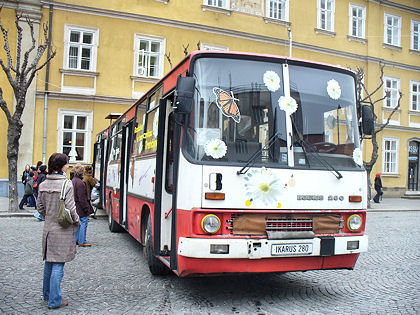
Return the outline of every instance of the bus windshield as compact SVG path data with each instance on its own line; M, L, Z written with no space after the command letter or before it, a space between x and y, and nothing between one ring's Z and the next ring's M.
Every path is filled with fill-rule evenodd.
M286 68L280 63L273 62L226 58L200 58L195 61L193 74L196 80L195 104L189 119L183 143L184 154L199 163L233 165L242 165L252 160L253 166L311 168L324 169L332 166L337 169L360 168L354 157L355 149L359 147L358 140L357 115L355 109L355 82L352 76L344 73L301 65L291 65ZM287 135L293 135L288 146Z

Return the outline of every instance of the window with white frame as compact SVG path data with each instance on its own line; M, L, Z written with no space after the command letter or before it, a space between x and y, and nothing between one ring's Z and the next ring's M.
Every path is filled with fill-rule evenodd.
M411 49L415 50L420 51L420 45L419 41L420 33L420 21L412 20L411 23Z
M411 103L411 110L416 111L420 111L420 82L416 81L412 81L410 82L411 88L410 86L410 91L411 97L410 95Z
M383 140L383 145L382 149L383 157L383 173L398 173L398 154L399 140L395 138L390 138L384 137Z
M384 102L384 106L386 107L393 108L397 106L398 99L399 97L399 79L384 77L384 95L385 97Z
M320 29L330 31L334 31L334 20L335 4L335 0L318 0L318 8L317 12L318 18L317 27Z
M89 162L90 156L92 114L92 112L82 112L61 110L59 113L59 119L58 132L59 136L58 151L68 155L70 162Z
M392 15L385 13L385 17L384 26L385 26L384 33L384 42L387 44L396 46L400 46L401 34L401 17Z
M136 35L135 44L135 75L140 77L153 78L159 78L163 76L164 57L165 47L165 42L164 38L146 36L144 35Z
M95 71L96 67L97 46L98 38L98 30L65 25L65 32L65 69L69 69L91 71Z
M366 8L361 6L353 5L355 4L350 4L349 7L349 14L350 18L349 25L349 34L352 36L361 38L365 38L365 30L366 12Z
M231 8L230 7L230 0L204 0L204 2L203 2L205 5L217 7L227 9Z
M289 20L289 0L267 0L266 3L266 13L267 17L280 20L287 21Z

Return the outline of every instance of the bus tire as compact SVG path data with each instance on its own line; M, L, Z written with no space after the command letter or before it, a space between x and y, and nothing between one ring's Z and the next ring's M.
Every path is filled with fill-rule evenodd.
M120 226L118 224L113 218L113 208L111 198L110 196L108 211L108 222L109 230L112 232L121 232L122 230Z
M169 268L165 265L158 259L154 256L153 252L152 231L152 224L150 214L148 217L147 225L145 233L145 238L144 255L147 260L147 261L151 274L156 275L166 275L170 272Z

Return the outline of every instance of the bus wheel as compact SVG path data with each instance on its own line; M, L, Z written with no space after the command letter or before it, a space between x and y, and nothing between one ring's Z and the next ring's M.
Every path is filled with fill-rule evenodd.
M152 238L153 237L152 232L152 224L150 214L147 222L147 226L145 234L145 238L144 255L147 260L150 272L154 275L165 275L169 273L170 271L160 260L155 257L153 253Z
M112 232L119 232L122 230L120 226L114 221L113 216L113 208L111 199L110 197L108 212L108 222L109 230Z

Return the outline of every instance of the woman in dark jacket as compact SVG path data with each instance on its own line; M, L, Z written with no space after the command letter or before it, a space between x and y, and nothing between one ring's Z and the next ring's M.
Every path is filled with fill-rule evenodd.
M376 193L375 197L373 199L375 203L379 203L379 200L383 193L382 190L382 184L381 180L380 173L378 173L375 178L374 185L374 186Z
M89 201L85 184L83 181L84 167L80 164L76 164L73 169L74 175L72 181L74 189L74 196L76 207L77 214L79 215L81 224L76 232L75 239L78 246L85 247L89 247L92 245L86 241L86 234L88 222L88 216L93 213L92 208Z
M43 234L42 247L43 259L45 260L43 286L43 296L44 300L48 301L48 308L53 309L68 305L68 302L62 299L60 285L64 274L63 270L65 262L69 262L75 258L76 250L74 238L74 233L79 223L79 218L77 214L73 196L73 190L72 183L68 181L65 174L68 167L68 157L60 153L53 153L49 159L48 164L48 168L49 174L39 187L39 197L37 201L37 208L39 212L45 219ZM60 196L63 186L64 181L67 181L65 192L65 207L70 210L71 215L74 225L66 228L61 227L58 222L58 211L60 200Z

